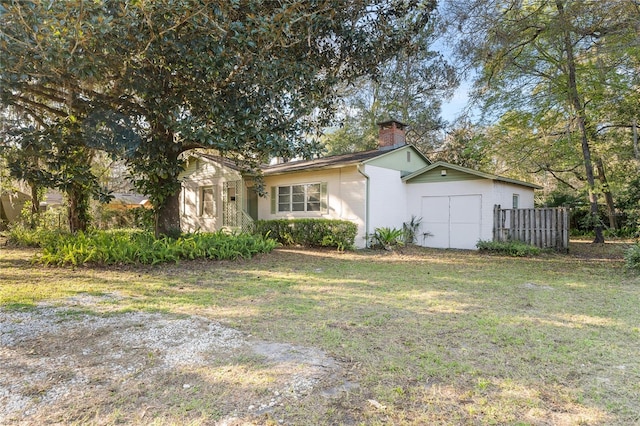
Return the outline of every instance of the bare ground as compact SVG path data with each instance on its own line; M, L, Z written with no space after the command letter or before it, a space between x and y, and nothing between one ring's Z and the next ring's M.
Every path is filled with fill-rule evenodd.
M67 306L42 306L30 311L0 311L0 424L40 425L51 424L179 423L231 425L252 424L284 424L285 405L308 398L332 399L357 384L347 381L341 364L315 349L258 340L205 318L140 312L120 314L90 315L82 312L87 308L95 310L97 302L106 297L119 298L117 294L103 296L85 295L68 299Z

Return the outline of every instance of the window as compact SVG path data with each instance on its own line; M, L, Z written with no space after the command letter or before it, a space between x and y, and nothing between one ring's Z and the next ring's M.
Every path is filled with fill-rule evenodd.
M518 209L519 207L519 194L513 194L512 199L512 208L514 209Z
M323 196L326 201L326 184L316 183L311 184L302 184L287 186L280 186L272 190L273 201L276 203L272 205L272 212L320 212L326 203L322 201ZM277 204L277 210L274 208Z
M202 187L200 190L200 210L199 215L203 217L211 217L215 216L215 195L213 186L206 187Z

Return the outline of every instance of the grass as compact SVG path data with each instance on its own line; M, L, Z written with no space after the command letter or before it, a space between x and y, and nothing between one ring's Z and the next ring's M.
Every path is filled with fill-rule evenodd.
M9 309L28 309L41 302L60 303L66 298L88 294L105 295L94 309L96 313L144 310L206 316L261 339L320 348L346 365L350 380L361 385L336 399L312 397L292 402L283 408L287 421L296 424L512 424L623 425L640 423L640 361L637 356L640 345L640 277L625 270L621 245L593 246L574 242L570 255L547 254L531 258L514 258L459 251L443 251L413 248L391 253L371 252L340 253L320 250L280 249L252 260L214 262L196 261L176 265L149 267L56 269L30 265L31 250L0 248L0 306ZM241 369L241 359L233 368L249 372L253 364ZM217 375L213 365L212 371L199 373ZM196 409L204 404L193 399Z

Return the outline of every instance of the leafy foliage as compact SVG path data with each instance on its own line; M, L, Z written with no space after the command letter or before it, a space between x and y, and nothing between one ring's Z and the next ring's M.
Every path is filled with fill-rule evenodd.
M406 233L404 229L386 227L375 228L374 233L371 237L371 244L372 248L382 248L386 250L391 250L395 246L404 245Z
M101 187L91 167L93 152L86 144L85 130L75 118L54 121L48 127L41 129L33 127L17 128L5 137L5 146L0 150L6 159L12 177L28 182L34 188L54 188L66 194L69 205L69 225L72 232L80 230L84 231L88 228L90 220L90 198L106 201L110 198L107 191Z
M250 171L269 157L310 157L319 151L319 144L307 141L306 136L316 134L333 114L338 85L366 75L379 75L379 66L403 47L416 44L414 38L425 26L436 3L431 0L350 0L337 6L334 0L277 2L193 0L173 1L68 0L43 3L13 2L3 4L0 19L0 104L46 127L52 117L77 116L89 127L98 129L100 134L110 135L102 148L126 159L137 179L137 190L148 195L157 212L157 231L164 233L179 228L178 175L182 169L181 153L196 147L215 149Z
M479 69L475 83L474 99L482 105L486 118L499 121L489 138L495 145L496 164L505 171L516 165L522 174L537 173L547 186L554 183L582 192L589 201L589 209L596 242L603 242L602 227L598 217L598 200L605 200L610 226L615 227L614 183L610 174L623 181L628 179L628 166L632 151L630 130L633 118L637 117L638 69L639 62L636 25L640 13L636 2L623 0L591 1L543 0L534 2L471 0L451 0L451 22L455 23L460 57ZM627 177L620 173L627 168Z
M342 88L343 100L340 110L340 128L324 136L323 142L331 155L373 149L377 146L378 122L393 119L406 123L411 127L407 135L407 141L415 145L424 152L434 151L435 145L439 145L439 134L446 124L440 117L442 100L450 96L458 84L458 77L454 68L443 55L432 49L439 30L438 20L432 20L416 37L419 42L415 45L408 45L398 50L392 58L380 65L382 72L376 78L364 77L354 83Z
M15 246L39 248L53 243L60 238L68 234L69 233L58 229L49 229L42 227L37 227L36 229L32 229L21 224L11 227L11 228L8 234L8 243Z
M499 254L502 254L513 257L519 257L534 256L540 254L542 250L537 247L518 241L501 242L495 241L488 241L480 240L475 246L481 251Z
M640 271L640 243L636 243L636 244L627 249L624 256L625 260L626 267L633 270Z
M184 259L202 259L231 260L241 258L249 258L256 254L269 252L277 245L274 240L244 233L238 234L231 234L221 231L213 233L203 233L184 235L176 239L165 237L156 239L152 233L135 230L100 231L72 234L53 231L38 231L22 230L18 232L13 232L10 237L11 241L25 245L42 247L42 253L36 257L35 261L47 265L69 265L76 266L90 263L97 264L156 264L166 262L177 262Z
M335 247L339 250L352 249L354 246L355 238L357 234L357 225L349 221L325 219L277 219L275 220L259 220L255 222L255 231L257 234L267 236L274 239L284 245L300 245L314 247Z
M408 222L403 222L403 241L408 244L412 244L415 243L417 234L422 222L422 217L417 217L413 214L411 218Z

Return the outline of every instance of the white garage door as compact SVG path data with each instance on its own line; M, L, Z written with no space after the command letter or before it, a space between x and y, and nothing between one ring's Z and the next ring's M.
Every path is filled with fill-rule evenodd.
M430 234L423 239L423 245L428 247L443 248L474 249L480 237L481 225L481 195L462 195L460 196L428 196L422 197L422 231Z

